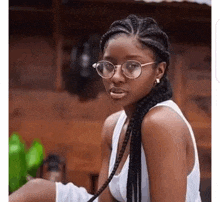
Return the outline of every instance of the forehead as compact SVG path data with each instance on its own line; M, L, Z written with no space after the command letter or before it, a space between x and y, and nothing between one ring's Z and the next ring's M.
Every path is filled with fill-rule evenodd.
M139 42L135 36L128 36L124 34L122 34L110 39L107 43L104 50L103 57L104 58L109 58L107 57L114 58L124 58L137 57L145 59L146 58L154 58L154 54L152 50L150 48L146 47L145 47Z

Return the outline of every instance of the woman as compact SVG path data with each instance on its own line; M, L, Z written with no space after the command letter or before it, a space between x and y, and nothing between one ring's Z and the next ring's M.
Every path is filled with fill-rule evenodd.
M134 15L130 15L125 19L114 22L111 26L107 33L103 35L100 45L103 55L103 59L93 65L102 78L107 92L113 101L117 104L122 106L123 110L114 114L107 118L104 124L102 135L102 165L99 177L99 191L91 198L84 188L79 188L72 184L64 185L57 183L56 188L53 183L38 179L28 183L12 195L10 202L14 199L18 199L19 194L26 198L22 201L28 201L27 198L32 197L32 201L37 201L41 200L62 202L69 201L97 201L101 202L108 201L120 201L173 202L197 202L201 201L199 192L200 176L198 156L195 140L192 129L176 104L171 100L172 92L167 76L169 63L168 40L167 35L163 32L152 18L139 18Z

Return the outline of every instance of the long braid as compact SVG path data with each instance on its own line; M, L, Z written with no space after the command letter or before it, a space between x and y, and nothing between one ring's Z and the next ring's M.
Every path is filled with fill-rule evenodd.
M119 152L118 157L117 157L113 168L111 173L106 181L102 186L96 193L88 202L91 202L95 200L95 198L97 198L104 190L106 188L113 177L115 173L116 172L119 165L119 163L120 163L124 153L129 139L132 132L133 124L131 123L134 123L134 118L132 118L128 126L125 137L123 141L123 143L120 151Z
M144 117L150 109L158 103L169 99L172 97L172 90L167 78L163 77L160 84L159 84L145 97L138 103L135 113L136 115L134 120L135 120L133 131L135 131L131 137L130 156L129 169L127 187L127 202L131 202L133 197L135 202L137 201L141 201L141 124L143 120ZM134 195L132 198L132 193L134 193ZM139 200L136 199L138 198Z
M122 147L116 160L112 171L109 177L103 185L97 192L88 202L94 201L102 192L106 188L116 172L125 150L129 139L131 135L129 162L129 166L127 184L127 201L130 202L141 202L142 195L141 190L141 141L141 125L144 117L152 107L154 107L156 104L169 99L172 97L172 90L169 82L167 76L167 70L169 65L168 38L166 34L160 29L155 20L151 18L139 18L135 15L131 15L126 18L127 19L115 21L110 27L109 31L106 32L101 39L100 46L102 52L103 52L108 43L107 42L116 35L125 34L129 36L135 36L140 43L145 47L151 48L154 52L156 57L156 63L158 64L163 61L166 62L167 66L166 70L159 84L156 85L147 96L143 98L138 102L135 110L129 123L122 146Z

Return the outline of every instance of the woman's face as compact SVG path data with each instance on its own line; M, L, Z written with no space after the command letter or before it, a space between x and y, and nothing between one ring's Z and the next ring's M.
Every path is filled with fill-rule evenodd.
M111 78L107 79L102 79L107 92L109 94L113 101L123 106L124 107L132 105L145 96L150 92L154 85L156 78L158 78L158 68L155 67L155 63L150 65L142 66L142 72L140 76L136 79L132 79L126 78L122 72L121 67L117 67L115 73ZM128 36L124 34L123 35L119 35L113 38L108 41L104 50L103 56L103 60L109 61L115 65L119 65L122 64L128 60L136 60L142 64L150 62L155 62L155 57L153 52L151 49L145 48L143 49L141 44L133 37Z

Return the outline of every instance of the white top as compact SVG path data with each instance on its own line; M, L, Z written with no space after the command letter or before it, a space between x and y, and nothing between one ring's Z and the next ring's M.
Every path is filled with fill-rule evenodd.
M65 185L59 182L56 182L56 202L87 202L92 196L92 195L88 193L86 189L82 187L78 187L72 183L69 183ZM94 202L98 202L98 201L97 197L94 201Z
M191 172L187 177L187 185L186 202L201 202L200 194L199 190L200 180L200 176L198 156L196 144L193 132L191 126L185 118L178 106L173 102L173 101L169 100L158 104L154 107L161 106L166 106L171 108L177 112L183 119L187 125L189 129L193 142L195 154L195 163L193 168ZM89 200L93 195L89 194L85 188L76 186L72 183L68 183L67 185L63 185L62 183L58 182L56 184L56 202L85 202ZM109 185L110 190L113 196L120 202L126 201L126 189L128 169L129 161L128 157L119 175L115 175ZM123 110L116 125L114 130L112 142L112 152L110 162L109 171L109 175L113 168L117 151L118 142L121 131L122 128L126 119L126 115ZM142 202L150 202L149 185L148 175L147 168L144 151L142 146ZM94 202L98 202L97 197Z
M188 128L190 132L192 139L194 147L195 155L195 161L194 166L191 172L187 177L187 183L186 202L201 202L200 194L199 190L200 184L200 175L198 155L195 138L191 127L179 108L172 100L168 100L157 104L157 105L153 107L162 106L166 106L171 108L182 117ZM120 202L126 202L126 194L127 180L129 161L129 155L121 171L118 175L115 175L109 185L110 191L114 198ZM123 110L120 116L115 127L112 140L112 151L110 160L109 173L110 174L113 168L117 152L117 148L120 134L126 119L126 115ZM148 176L147 165L144 150L142 145L142 155L141 160L142 158L142 201L146 202L150 202L149 184L149 180Z

